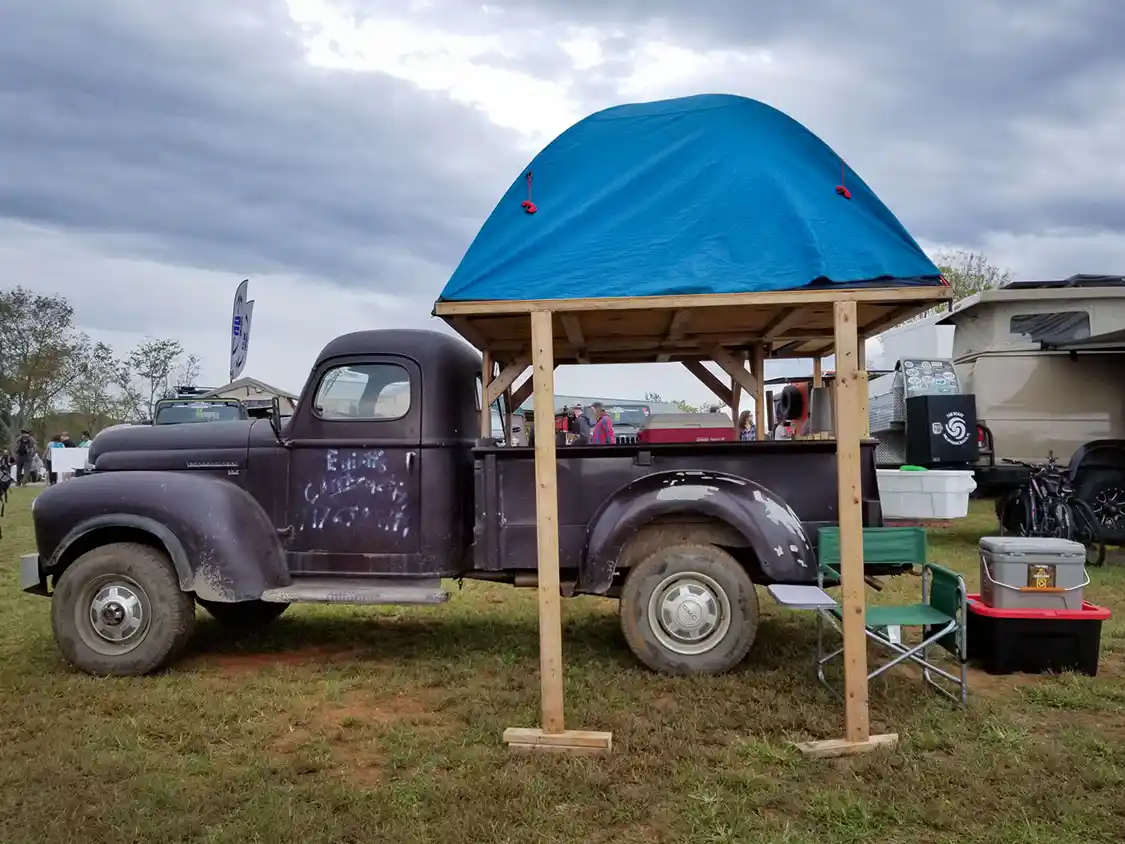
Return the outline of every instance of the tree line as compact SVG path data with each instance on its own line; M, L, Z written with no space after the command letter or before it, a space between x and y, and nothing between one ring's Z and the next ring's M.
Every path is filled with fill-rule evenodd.
M0 291L0 444L9 445L22 429L30 429L41 443L59 430L95 431L107 425L151 419L156 402L177 386L194 387L200 374L200 357L187 353L176 340L147 338L123 357L105 343L95 342L76 326L74 310L64 296L36 293L21 286Z

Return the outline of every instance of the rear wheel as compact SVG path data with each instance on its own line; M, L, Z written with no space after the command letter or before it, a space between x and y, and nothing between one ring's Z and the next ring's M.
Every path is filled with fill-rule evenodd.
M178 654L190 637L194 621L193 597L181 590L176 573L167 555L156 549L139 543L115 543L91 550L77 559L61 576L52 598L52 627L57 642L66 659L84 672L99 675L141 675L157 670Z
M1077 483L1075 494L1090 506L1100 526L1101 536L1114 544L1125 538L1125 473L1111 470L1100 470L1082 473Z
M217 602L196 598L197 603L202 607L217 621L225 627L241 632L251 632L267 625L278 617L288 608L289 604L253 600L230 603Z
M622 630L630 649L645 666L662 673L686 675L717 674L735 668L745 657L755 640L759 616L758 599L753 583L743 567L727 553L713 545L675 545L656 551L630 570L622 589L620 606Z

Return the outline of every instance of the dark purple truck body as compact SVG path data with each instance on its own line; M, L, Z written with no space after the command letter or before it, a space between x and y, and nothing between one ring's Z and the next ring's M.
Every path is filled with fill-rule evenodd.
M319 355L294 414L276 435L268 419L106 430L90 448L94 472L42 492L34 507L40 583L25 583L26 590L47 595L52 581L83 552L112 541L141 541L164 548L174 563L182 587L208 601L246 601L310 577L393 579L461 577L517 582L531 578L537 566L533 448L503 448L477 439L481 356L461 341L442 333L394 330L355 333L335 339ZM566 592L614 595L624 571L649 546L673 534L722 546L743 563L755 582L816 582L815 528L836 522L835 442L829 441L559 447L558 460L560 560ZM352 418L328 415L313 404L325 380L341 367L383 364L400 368L409 375L407 409L397 418ZM873 441L861 448L865 524L881 525Z

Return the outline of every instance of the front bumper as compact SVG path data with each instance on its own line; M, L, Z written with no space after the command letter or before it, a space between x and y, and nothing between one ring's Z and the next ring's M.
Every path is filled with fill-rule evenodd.
M41 568L38 554L33 553L20 556L20 582L22 591L43 596L49 596L47 578Z

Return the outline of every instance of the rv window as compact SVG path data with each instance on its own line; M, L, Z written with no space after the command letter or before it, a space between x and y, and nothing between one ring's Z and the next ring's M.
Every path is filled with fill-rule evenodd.
M1089 315L1086 311L1070 312L1038 313L1011 316L1009 329L1011 334L1023 336L1032 342L1050 345L1058 345L1072 342L1090 337L1091 332Z

